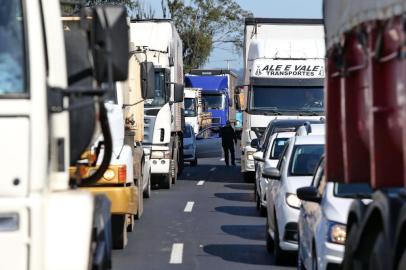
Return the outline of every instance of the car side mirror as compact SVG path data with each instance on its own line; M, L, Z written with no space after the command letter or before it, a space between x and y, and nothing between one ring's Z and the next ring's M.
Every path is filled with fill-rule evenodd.
M281 174L279 170L279 169L272 167L268 167L264 168L262 176L266 178L268 178L274 180L280 180L281 178Z
M174 86L174 98L173 102L176 103L183 102L184 96L184 86L183 84L179 84L175 83Z
M129 37L127 19L127 12L125 6L97 6L93 8L93 29L91 38L92 50L95 72L95 79L100 83L112 81L125 81L128 76L129 50Z
M315 187L311 186L307 187L304 187L297 189L297 194L298 198L304 201L314 202L319 203L321 202L321 197L318 191Z
M259 152L255 152L253 155L254 160L260 162L264 162L264 153L261 151L257 151Z
M251 147L254 148L258 148L259 146L259 139L256 138L252 140L250 144Z
M141 80L142 98L145 99L150 99L154 98L155 94L154 92L155 90L155 70L154 66L152 62L142 62L141 65Z

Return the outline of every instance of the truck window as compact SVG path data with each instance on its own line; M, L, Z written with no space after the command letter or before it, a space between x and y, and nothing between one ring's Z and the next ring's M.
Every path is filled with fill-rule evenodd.
M253 86L250 92L250 111L270 111L272 112L277 111L281 113L287 112L291 113L292 111L300 113L301 112L313 112L323 114L324 110L323 87L279 87L257 86Z
M192 136L192 127L187 125L186 127L185 125L184 133L184 135L183 133L184 138L191 138Z
M5 0L1 2L0 9L0 96L3 96L27 93L26 78L26 71L25 48L23 19L24 21L21 2L13 0Z
M156 71L155 74L155 95L153 99L149 99L145 100L145 106L148 107L159 107L165 105L169 100L169 96L167 96L165 74L164 70L160 71Z
M195 117L196 115L196 102L194 98L185 98L184 100L185 112L185 116L188 117Z
M224 109L225 98L224 95L220 94L204 94L202 97L207 103L208 110L209 109L219 110Z
M349 198L370 198L372 194L373 191L369 184L363 183L351 184L339 183L335 183L334 188L334 194L336 197Z
M312 176L315 170L324 151L324 145L319 144L317 145L298 145L293 149L293 153L290 160L289 169L289 176Z

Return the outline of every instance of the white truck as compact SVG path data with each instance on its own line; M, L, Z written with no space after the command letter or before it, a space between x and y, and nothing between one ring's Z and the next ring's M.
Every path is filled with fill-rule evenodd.
M246 181L253 180L255 169L253 153L257 151L257 140L253 141L261 136L269 122L274 119L295 118L319 118L324 115L323 89L325 52L323 21L314 19L283 19L261 18L246 18L245 23L244 72L244 87L241 94L245 99L243 111L243 128L241 140L241 171Z
M193 129L195 134L197 134L201 131L211 126L211 113L207 111L206 105L202 99L202 92L200 88L184 88L184 105L185 111L184 115L185 119L185 123L190 124Z
M152 20L132 20L130 25L131 41L134 45L134 49L131 53L136 54L140 61L152 62L155 70L155 75L154 82L155 86L154 97L145 101L144 106L145 110L144 129L144 144L145 162L149 162L151 181L153 185L160 184L164 187L169 189L172 185L176 183L177 175L183 170L183 128L184 124L183 97L184 93L183 86L183 76L182 42L176 29L172 21L165 19L154 19Z
M0 149L7 154L0 157L0 162L3 174L0 186L0 269L22 270L81 269L106 269L111 267L109 231L110 213L109 202L106 197L93 195L87 191L75 189L79 183L90 184L103 175L110 161L108 154L92 177L81 179L69 179L69 165L74 165L91 142L96 121L96 110L107 148L111 148L111 138L103 96L107 91L99 87L101 83L125 80L127 75L128 51L128 32L126 24L126 10L122 7L99 7L91 9L89 28L64 31L61 19L61 6L59 1L50 0L30 1L3 0L0 9L0 126L2 131L0 135ZM64 11L74 11L78 3L64 6ZM104 24L106 20L110 22L108 26Z

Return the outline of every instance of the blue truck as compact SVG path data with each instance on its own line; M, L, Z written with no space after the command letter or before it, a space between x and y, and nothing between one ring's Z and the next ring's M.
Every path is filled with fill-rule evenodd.
M234 98L234 90L237 79L237 75L229 70L213 69L215 70L197 69L192 71L185 76L185 87L196 88L202 89L202 99L205 104L208 111L212 116L212 125L215 127L221 127L225 125L227 120L237 125L236 120L236 112Z

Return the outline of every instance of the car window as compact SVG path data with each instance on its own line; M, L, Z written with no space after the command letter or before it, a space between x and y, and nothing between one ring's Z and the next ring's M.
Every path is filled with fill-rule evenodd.
M281 155L283 150L289 139L290 138L277 138L273 141L269 157L271 159L279 159L279 158Z
M192 136L192 131L190 130L192 130L190 126L186 126L184 130L184 138L191 138Z
M290 161L289 168L289 176L312 176L321 157L324 151L324 145L320 144L316 144L312 145L298 145L294 147Z
M289 143L287 143L284 148L281 155L280 156L279 161L277 167L280 171L282 167L286 162L288 153Z

